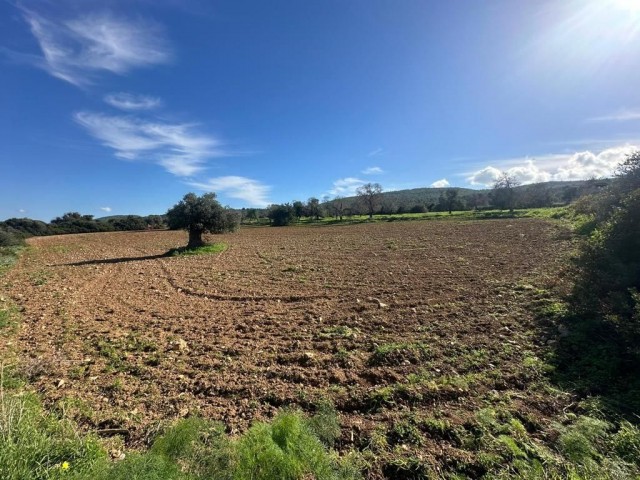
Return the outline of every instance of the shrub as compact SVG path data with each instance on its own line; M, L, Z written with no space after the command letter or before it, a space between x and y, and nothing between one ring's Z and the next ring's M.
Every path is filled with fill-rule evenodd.
M14 230L8 230L10 229L4 230L0 229L0 247L6 247L22 245L24 244L24 237L25 236Z
M272 205L269 209L268 213L268 217L271 221L272 226L284 226L292 224L296 218L295 211L292 205L287 203L288 204L276 205Z

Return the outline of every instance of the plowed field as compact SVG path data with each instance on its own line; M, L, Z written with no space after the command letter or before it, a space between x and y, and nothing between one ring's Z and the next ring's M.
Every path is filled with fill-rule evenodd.
M467 428L479 409L500 404L536 431L536 426L555 413L564 401L534 388L541 374L535 368L541 344L533 315L524 307L536 294L532 279L553 279L559 254L568 248L562 228L541 220L403 222L315 228L246 228L237 233L212 237L229 245L222 254L187 257L164 257L168 249L187 243L185 232L110 233L33 238L17 266L2 278L7 293L23 312L17 346L22 371L50 405L57 405L90 429L126 429L130 445L140 444L155 421L197 414L223 421L231 432L243 431L254 420L267 418L285 404L309 410L321 398L331 399L337 407L343 429L339 448L376 449L378 440L435 462L470 461L471 455L454 432ZM397 425L417 416L417 442L397 432ZM448 427L439 432L435 420Z

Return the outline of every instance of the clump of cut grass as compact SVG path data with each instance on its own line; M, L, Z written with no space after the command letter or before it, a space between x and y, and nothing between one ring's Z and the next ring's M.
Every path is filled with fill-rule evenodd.
M209 244L199 247L195 248L181 247L171 249L167 254L169 256L190 256L199 255L216 254L224 252L229 246L225 243L220 242L220 243Z

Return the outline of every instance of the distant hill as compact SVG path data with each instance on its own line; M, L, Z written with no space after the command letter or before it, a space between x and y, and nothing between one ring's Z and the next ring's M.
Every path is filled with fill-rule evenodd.
M491 206L491 189L475 189L455 187L447 188L420 188L383 192L381 200L381 213L388 213L405 212L415 209L438 210L443 208L442 199L448 190L454 190L458 192L459 203L456 209L486 208ZM517 192L518 204L522 208L538 207L563 204L568 204L583 195L594 192L610 183L611 179L600 179L598 180L572 181L554 181L524 185L513 188ZM345 208L355 210L359 208L357 197L347 197L342 200ZM335 199L324 203L327 210L331 211Z

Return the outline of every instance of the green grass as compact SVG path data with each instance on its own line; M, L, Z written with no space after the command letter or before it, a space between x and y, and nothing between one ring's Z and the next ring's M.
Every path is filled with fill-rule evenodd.
M182 247L171 249L168 253L169 256L190 256L199 255L218 254L224 252L229 246L225 243L220 242L220 243L209 244L201 247L193 248Z
M3 247L0 247L0 275L10 268L17 260L20 253L24 247L20 246L7 246Z
M360 215L344 216L342 220L329 216L316 220L312 218L303 218L291 224L291 226L316 226L341 225L403 221L444 220L468 220L528 218L542 218L558 220L573 220L573 215L568 207L548 207L546 208L516 209L513 213L506 210L491 210L473 211L473 210L446 212L407 213L401 214L376 214L371 220L368 215ZM242 226L253 227L270 225L266 218L254 223L246 223ZM387 245L392 250L394 245Z
M16 333L20 317L18 309L11 303L7 301L0 301L0 338Z
M381 345L376 347L368 362L371 365L400 365L405 363L414 364L419 364L427 361L430 357L429 349L427 345L423 343L391 343Z
M36 396L13 389L8 391L2 388L0 392L0 471L2 480L53 480L64 479L125 480L254 480L352 479L361 478L358 470L349 458L341 458L330 449L340 432L335 411L331 406L321 404L315 417L307 418L297 411L282 411L269 423L257 423L241 436L234 439L225 435L223 426L197 417L187 418L176 423L158 436L148 450L140 452L128 452L123 460L111 461L102 442L92 434L81 434L73 422L44 411Z

